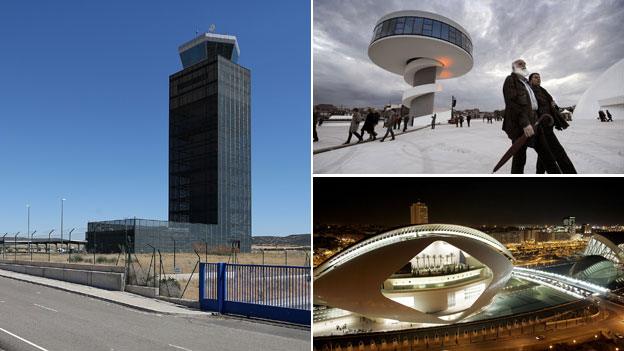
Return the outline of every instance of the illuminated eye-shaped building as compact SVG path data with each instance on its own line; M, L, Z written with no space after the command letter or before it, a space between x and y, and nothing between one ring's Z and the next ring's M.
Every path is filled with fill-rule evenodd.
M427 224L406 227L384 233L358 243L340 253L317 267L314 271L314 303L344 310L373 319L386 319L417 323L444 324L457 321L476 313L489 304L498 290L504 287L513 269L511 253L499 242L485 233L464 226L441 224Z
M434 13L419 11L399 11L383 16L375 25L371 42L368 49L368 56L378 66L393 73L402 75L407 83L412 87L404 92L402 100L403 105L410 108L410 116L418 117L432 114L434 105L434 94L436 90L436 79L447 79L461 76L470 71L473 66L473 60L472 53L473 49L471 37L463 27L452 20Z

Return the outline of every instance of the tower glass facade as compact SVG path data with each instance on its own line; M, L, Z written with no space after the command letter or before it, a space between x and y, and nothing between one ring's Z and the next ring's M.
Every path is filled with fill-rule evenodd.
M215 226L214 230L235 238L250 237L240 242L251 242L251 142L250 71L236 63L238 56L236 43L211 42L209 38L179 53L185 69L170 76L169 160L169 222L201 223ZM198 50L203 53L203 60L190 65L184 59Z

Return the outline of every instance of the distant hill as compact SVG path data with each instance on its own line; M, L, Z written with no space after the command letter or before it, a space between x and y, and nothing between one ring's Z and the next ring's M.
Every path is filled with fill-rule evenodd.
M283 236L285 237L277 236L252 236L252 245L259 246L311 246L311 234L293 234L295 235Z

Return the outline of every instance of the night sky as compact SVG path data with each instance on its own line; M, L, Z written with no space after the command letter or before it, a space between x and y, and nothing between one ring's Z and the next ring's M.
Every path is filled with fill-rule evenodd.
M561 224L564 216L576 216L576 224L624 224L624 195L621 178L526 178L431 178L425 177L403 178L382 177L368 178L338 178L316 177L313 186L313 220L315 224L371 224L394 226L410 224L409 205L420 200L429 206L429 223L440 223L472 225Z

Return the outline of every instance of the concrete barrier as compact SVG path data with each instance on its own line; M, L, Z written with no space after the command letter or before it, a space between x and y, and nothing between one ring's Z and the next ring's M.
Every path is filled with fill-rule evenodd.
M160 296L159 295L159 289L154 287L141 286L127 284L124 291L148 297L153 298Z
M0 269L57 280L80 284L110 290L123 291L125 283L123 270L123 267L113 267L111 268L122 269L121 273L109 270L103 271L84 269L75 269L81 266L89 266L81 268L93 268L93 265L75 265L69 264L66 266L75 267L74 269L69 268L63 266L64 264L49 266L41 265L41 261L36 265L30 265L31 262L27 261L28 265L20 264L20 261L14 262L0 261Z
M0 260L0 263L12 264L25 266L46 267L69 269L84 270L91 271L108 272L125 273L125 268L121 266L99 265L89 264L65 263L53 262L36 261L12 260Z

